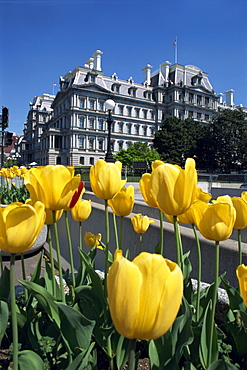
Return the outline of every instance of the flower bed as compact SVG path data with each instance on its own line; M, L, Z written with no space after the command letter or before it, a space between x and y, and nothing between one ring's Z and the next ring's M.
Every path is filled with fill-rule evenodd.
M144 198L148 205L157 209L160 216L160 236L158 244L148 246L152 253L142 252L146 233L152 220L141 215L132 216L133 230L139 237L138 251L134 259L130 244L123 253L124 218L131 212L134 203L132 187L125 188L121 175L121 163L110 163L100 160L90 169L90 180L93 193L103 201L105 212L105 236L103 241L101 230L87 230L83 244L81 223L93 213L91 201L79 200L83 193L83 185L80 181L80 176L74 176L74 170L60 165L40 167L29 170L23 179L32 199L23 204L11 204L1 211L0 221L2 226L0 232L3 250L11 253L10 269L2 269L0 280L1 347L10 353L14 369L24 369L28 366L37 369L105 369L134 369L148 366L152 369L210 369L246 369L247 353L246 341L247 335L247 291L246 287L247 269L242 260L241 230L237 244L239 260L236 269L239 285L237 289L231 286L224 276L219 276L219 258L220 242L230 237L233 228L240 230L247 226L247 211L246 192L239 198L221 197L210 203L210 194L206 194L197 188L197 178L194 160L187 159L185 169L158 161L153 162L152 173L143 175L140 186ZM48 239L50 262L45 261L44 272L41 276L42 254L30 281L25 280L25 265L23 265L23 279L18 280L24 286L24 293L21 299L15 302L14 278L16 253L24 253L32 245L45 222L48 226ZM201 287L202 263L198 229L203 236L214 241L214 278L210 285ZM192 268L189 253L184 253L180 232L180 222L192 224L197 248L197 286L190 276ZM163 228L163 214L174 226L175 250L175 262L167 259ZM63 274L58 227L65 227L70 260L70 269ZM78 224L78 251L73 253L68 216L69 211ZM221 283L229 298L229 306L224 307L224 315L218 315L217 294ZM95 258L98 253L103 253L105 274L103 280L95 270ZM51 230L53 234L57 255L58 283L55 276ZM109 226L109 205L113 211L113 228ZM78 274L74 274L74 259L80 259ZM60 289L62 285L64 278L69 290ZM65 226L59 222L62 213L64 213ZM110 234L114 235L114 245L110 243ZM84 244L91 249L85 251Z

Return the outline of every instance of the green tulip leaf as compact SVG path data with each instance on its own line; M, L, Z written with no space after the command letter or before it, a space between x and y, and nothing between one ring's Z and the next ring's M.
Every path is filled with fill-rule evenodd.
M209 348L210 346L210 337L211 325L212 317L214 313L212 309L212 301L210 300L206 309L202 328L201 339L199 347L199 352L200 360L204 369L208 369L211 364L212 363L218 359L218 346L216 329L214 323L213 328L212 346L211 353Z
M225 279L221 277L222 282L225 289L228 295L229 301L229 303L231 310L245 310L245 305L241 296L238 290L231 286L229 282Z
M8 326L9 314L8 303L4 301L0 301L0 336L0 345L7 327Z
M184 284L187 284L189 280L190 274L192 270L192 266L190 261L189 259L190 251L189 251L183 255L182 258L182 265L181 267L183 272L184 280Z
M108 249L108 253L107 258L109 264L111 265L113 263L114 259L112 254ZM101 241L100 240L100 244L103 248L104 253L106 254L106 245Z
M5 267L0 277L0 299L3 300L7 301L9 296L10 288L10 271L5 265Z
M79 286L83 285L84 282L86 278L86 274L87 272L86 267L84 263L80 263L78 271L75 278L75 287L79 287ZM78 250L79 251L80 251L79 247Z
M210 300L212 301L214 293L214 285L215 283L210 284L207 288L202 290L200 293L200 317L199 322L202 322L203 319L209 302ZM217 289L218 289L220 281L218 278L216 283L217 285Z
M95 361L91 355L91 353L95 344L93 341L90 346L88 350L89 351L82 351L73 361L66 369L67 370L83 370L90 367L88 367L89 363L91 363L94 365L96 365Z
M27 317L23 314L19 312L18 311L18 307L16 308L17 314L17 322L19 327L22 328L23 328L27 321Z
M221 359L222 360L218 360L211 364L207 370L236 370L240 369L238 368L232 364Z
M76 288L75 291L76 296L79 300L79 306L82 313L84 315L88 318L94 320L98 321L99 318L104 309L104 307L96 291L92 286L86 285L85 286L81 286Z
M124 367L127 361L129 353L129 344L130 340L120 335L118 335L118 338L116 352L116 361L117 367L118 369L122 369L122 367ZM114 336L115 335L111 336L114 337Z
M231 322L226 322L225 326L227 330L229 334L230 333L235 345L236 351L239 356L245 356L247 351L247 346L246 342L247 334L247 313L246 313L242 311L234 311L233 314L235 318L235 320Z
M35 269L32 274L31 279L31 281L37 283L37 284L39 283L39 279L40 277L42 264L44 253L43 249L40 254L40 257L37 264L36 265Z
M183 352L184 347L192 343L193 339L193 333L191 328L192 316L192 307L188 303L184 297L177 317L169 331L161 337L155 340L151 340L149 343L149 355L150 359L151 367L155 369L156 367L162 369L165 365L165 369L169 369L173 370L178 369L178 364Z
M52 320L56 323L59 328L60 326L60 320L58 308L56 304L55 305L54 297L43 287L33 282L29 282L24 280L19 280L19 281L22 285L28 289L32 296L34 296L45 311L49 316L51 320Z
M39 355L34 352L30 350L26 350L19 352L18 361L18 369L23 370L28 370L32 369L39 370L43 370L45 369L43 361Z
M184 365L184 370L197 370L195 366L190 362L185 362Z
M158 242L154 249L155 253L157 254L161 254L162 250L162 243L160 242Z
M99 276L95 271L93 267L88 263L88 259L86 254L82 251L80 251L82 257L86 265L87 270L92 282L92 285L101 302L104 306L105 308L106 304L106 299L104 294L104 290L102 282Z
M59 307L61 319L61 330L63 335L66 339L72 351L75 351L76 348L88 349L91 342L93 329L95 325L95 321L89 320L78 311L73 308L66 305L62 303L55 303Z
M53 281L52 283L53 278L51 265L46 261L45 262L45 269L44 276L45 286L48 292L53 296ZM54 298L57 300L62 300L61 291L59 287L56 278L55 280L55 287Z

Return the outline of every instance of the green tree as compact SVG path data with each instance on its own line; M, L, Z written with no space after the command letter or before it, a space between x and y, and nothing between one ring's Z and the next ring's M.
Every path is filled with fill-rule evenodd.
M153 141L155 147L164 161L180 165L180 166L184 165L185 160L189 157L196 159L198 152L197 144L199 139L202 137L202 126L196 122L190 119L182 120L173 116L169 116L163 122L160 130L156 132L155 137Z
M223 172L229 172L235 170L244 170L247 166L247 122L245 118L245 114L240 110L234 110L226 109L215 116L210 126L208 141L212 145L213 153L214 167Z
M150 149L148 143L139 141L135 143L130 145L128 149L121 149L114 157L114 159L120 161L124 166L128 166L131 167L133 163L133 161L143 161L147 160L150 163L156 160L156 159L160 159L160 157L158 153L155 149Z

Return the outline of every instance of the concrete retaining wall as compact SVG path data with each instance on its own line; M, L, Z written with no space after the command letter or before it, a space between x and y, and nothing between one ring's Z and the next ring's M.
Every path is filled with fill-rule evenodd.
M135 255L139 253L139 235L134 232L130 219L131 216L136 213L141 213L155 219L155 223L150 225L149 229L143 236L143 250L149 252L154 252L155 247L159 241L159 211L155 208L151 208L141 201L136 201L132 214L124 219L123 248L125 252L129 248L131 260ZM228 240L220 243L220 274L227 272L225 277L232 285L237 286L237 281L235 271L238 264L238 248L237 241L233 239ZM87 191L82 198L92 200L93 210L88 220L83 223L83 235L87 230L95 234L102 233L102 240L105 241L105 229L104 202L96 198L93 193ZM202 254L202 281L210 284L214 278L214 265L215 251L214 242L209 241L200 235L201 250ZM180 226L184 252L190 251L190 258L193 269L191 275L193 278L197 278L197 250L193 230L189 227ZM164 256L174 261L176 260L175 243L173 225L164 221ZM59 222L59 234L63 260L65 268L69 266L65 261L69 261L69 256L66 232L65 227L64 216ZM78 269L80 261L77 249L79 244L78 225L70 216L68 211L70 222L72 242L74 250L75 262L75 268ZM104 270L104 251L98 250L96 258L96 269ZM113 231L111 231L110 242L110 249L113 253L115 249L115 240ZM243 242L243 263L247 264L247 244ZM110 230L113 230L112 215L110 210ZM88 252L88 247L84 246L84 250Z

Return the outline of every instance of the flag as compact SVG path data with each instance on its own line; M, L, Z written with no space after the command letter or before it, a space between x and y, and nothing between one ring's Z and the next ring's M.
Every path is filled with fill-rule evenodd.
M173 45L176 45L177 42L176 39L173 43Z
M54 83L53 82L53 86L56 86L58 84Z

